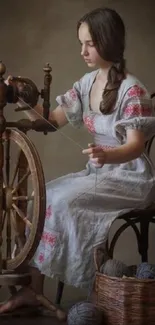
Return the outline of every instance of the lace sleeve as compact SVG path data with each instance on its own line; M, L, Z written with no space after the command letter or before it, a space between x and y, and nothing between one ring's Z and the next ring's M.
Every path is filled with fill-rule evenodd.
M115 130L118 135L122 137L126 137L126 130L129 129L135 129L143 131L147 140L152 137L155 133L155 115L152 103L152 101L149 94L146 90L146 89L141 87L137 85L133 86L129 89L128 90L125 95L122 103L121 108L120 120L115 123Z
M73 126L77 128L81 127L82 124L83 126L83 111L82 102L81 98L82 92L83 77L78 81L73 84L73 87L64 94L63 95L59 95L56 99L56 100L60 106L61 105L65 113L68 120L72 125Z

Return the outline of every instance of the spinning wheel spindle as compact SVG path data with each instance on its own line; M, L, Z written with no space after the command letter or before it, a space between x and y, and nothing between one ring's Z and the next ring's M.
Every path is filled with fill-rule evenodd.
M45 67L44 68L44 74L45 72L44 81L44 89L41 90L41 96L44 100L43 101L43 117L48 120L49 115L50 101L50 85L52 81L51 70L52 72L52 70L49 64L47 63ZM44 131L44 134L47 134L47 131Z

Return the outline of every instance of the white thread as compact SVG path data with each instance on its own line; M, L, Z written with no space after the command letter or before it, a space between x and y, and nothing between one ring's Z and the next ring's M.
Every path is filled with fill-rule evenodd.
M22 99L18 97L19 100L23 102L23 104L25 104L32 110L40 117L41 117L41 119L45 120L45 121L59 132L67 139L71 141L76 145L82 149L82 150L86 148L83 147L78 143L74 140L68 136L58 128L41 115L41 114L34 110L34 108L33 108ZM90 190L94 188L94 186L89 188L86 190ZM103 182L103 180L101 181L97 184L96 182L96 185L100 185L99 184ZM97 165L98 167L97 163L96 166L95 165L93 166L96 167L96 171L97 171ZM77 198L81 196L83 193L79 195L78 194ZM97 183L97 178L96 181Z

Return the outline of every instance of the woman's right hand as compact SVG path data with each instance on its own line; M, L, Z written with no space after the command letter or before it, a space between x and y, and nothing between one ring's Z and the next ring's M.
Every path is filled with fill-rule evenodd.
M12 81L12 76L8 76L7 79L6 78L4 82L6 85L10 85Z

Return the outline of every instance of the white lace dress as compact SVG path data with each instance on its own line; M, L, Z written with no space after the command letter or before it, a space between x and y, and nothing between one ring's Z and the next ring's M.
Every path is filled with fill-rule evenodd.
M139 158L127 163L117 164L107 164L96 171L89 160L85 169L80 172L67 175L51 181L46 184L47 198L47 207L43 235L37 250L30 264L35 266L44 274L50 277L57 276L66 283L79 287L89 287L91 281L94 275L93 251L93 247L105 242L110 227L115 218L126 212L136 208L142 208L150 203L154 199L152 194L155 184L155 177L152 164L147 155L143 154ZM57 97L57 101L63 108L70 123L75 127L79 127L84 124L94 137L94 143L104 148L111 147L117 147L124 143L126 138L126 130L129 128L142 130L145 134L147 140L154 134L155 128L155 117L153 117L153 111L149 94L143 85L133 76L128 74L126 79L123 81L118 94L118 98L113 113L105 115L91 111L89 103L89 94L97 73L97 70L87 74L79 81L74 84L72 89L65 94Z

